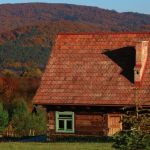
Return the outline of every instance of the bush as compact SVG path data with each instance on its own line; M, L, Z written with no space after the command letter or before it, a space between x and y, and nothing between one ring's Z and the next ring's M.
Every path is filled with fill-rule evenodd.
M113 147L120 150L150 150L150 117L149 110L142 110L138 111L138 113L135 111L128 111L126 115L125 113L123 116L122 124L123 122L123 131L120 132L115 135L114 136L114 142Z
M116 134L114 137L114 141L115 141L113 145L114 148L121 150L149 150L150 148L150 136L148 135L144 135L141 133L137 131L121 131L121 132Z

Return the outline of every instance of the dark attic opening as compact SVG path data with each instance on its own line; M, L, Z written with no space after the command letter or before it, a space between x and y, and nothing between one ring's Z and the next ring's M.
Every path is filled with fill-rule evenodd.
M134 83L134 70L136 58L136 51L135 47L133 47L127 46L129 47L125 47L113 50L109 51L111 50L106 51L104 54L117 64L119 66L123 69L122 70L121 74L125 77L131 82Z

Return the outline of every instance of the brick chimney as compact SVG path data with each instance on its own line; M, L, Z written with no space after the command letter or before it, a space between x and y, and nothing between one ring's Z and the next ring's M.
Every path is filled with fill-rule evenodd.
M150 42L146 41L139 41L141 42L137 42L136 47L136 60L134 70L134 81L135 85L140 85L140 83L142 79L145 68L148 55L148 43Z

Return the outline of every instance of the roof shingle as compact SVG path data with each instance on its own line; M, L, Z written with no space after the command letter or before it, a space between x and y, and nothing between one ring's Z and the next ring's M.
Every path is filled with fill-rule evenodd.
M59 34L56 39L51 56L49 59L45 72L42 77L41 84L34 98L34 104L57 105L55 104L64 105L128 105L134 103L135 95L134 74L133 70L135 65L135 52L134 48L137 41L144 40L150 40L150 33L114 33L106 34L99 33L95 34ZM139 90L138 95L139 100L144 101L150 100L150 47L149 49L148 58L145 72L143 77L143 81ZM149 105L150 103L144 103Z

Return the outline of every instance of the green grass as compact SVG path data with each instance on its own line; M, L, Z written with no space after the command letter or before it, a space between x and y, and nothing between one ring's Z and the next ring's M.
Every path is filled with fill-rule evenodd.
M9 143L10 142L6 143L0 143L0 150L114 150L114 149L110 147L113 146L109 143L17 143L19 142L13 143Z

